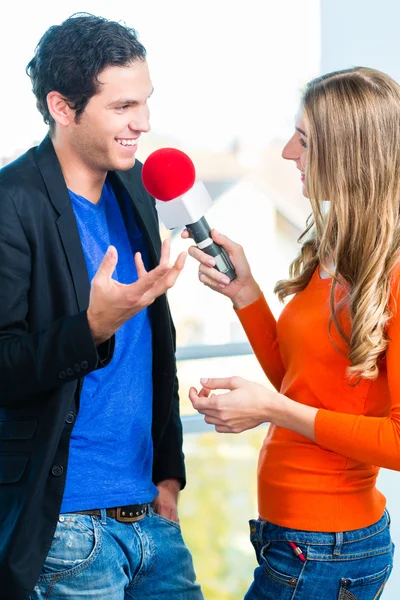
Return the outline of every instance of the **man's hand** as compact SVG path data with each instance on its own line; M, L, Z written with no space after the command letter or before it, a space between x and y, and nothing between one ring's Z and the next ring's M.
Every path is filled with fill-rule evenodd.
M178 496L180 489L180 482L175 479L163 480L156 485L159 492L158 496L155 499L152 504L154 511L160 515L168 519L179 523L177 506L178 500Z
M165 240L162 247L160 263L153 271L146 272L140 253L136 253L135 260L138 276L138 280L130 285L122 284L114 280L112 276L118 261L116 247L110 246L97 272L92 281L89 304L87 315L89 325L94 341L98 345L110 338L124 323L146 307L153 303L156 298L164 293L174 285L185 263L186 253L181 253L172 267L169 263L170 253L169 241Z

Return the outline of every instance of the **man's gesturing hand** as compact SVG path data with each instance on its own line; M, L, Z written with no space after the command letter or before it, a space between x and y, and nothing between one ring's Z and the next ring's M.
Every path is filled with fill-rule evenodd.
M163 294L174 285L184 265L186 258L186 253L181 253L172 267L169 262L170 254L169 240L165 240L162 245L160 264L154 269L147 272L144 266L140 253L135 254L135 262L139 279L130 285L122 284L113 279L112 275L118 262L118 255L115 247L110 246L97 272L92 281L89 304L87 315L89 325L94 340L97 345L109 339L124 323L150 304L159 296Z

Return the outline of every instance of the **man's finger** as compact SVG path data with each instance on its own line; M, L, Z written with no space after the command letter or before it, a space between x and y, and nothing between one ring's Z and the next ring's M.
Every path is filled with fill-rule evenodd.
M181 252L178 256L174 264L173 268L177 268L180 272L182 270L185 264L187 256L187 253L185 252Z
M118 254L117 249L113 246L109 246L105 255L104 256L95 276L97 279L102 278L107 278L107 279L111 278L117 264L118 260Z
M173 286L183 268L187 254L183 252L179 255L177 260L173 267L168 267L168 264L161 264L147 273L143 265L143 274L139 276L140 266L138 271L139 279L135 282L124 287L128 288L127 294L131 296L134 302L137 298L147 296L143 299L146 305L151 304L156 298L160 296Z
M174 265L167 270L161 278L156 282L153 290L155 297L157 297L166 292L166 291L174 286L180 274L183 269L186 259L187 254L183 251L178 257Z
M128 294L132 293L135 298L142 296L148 292L168 273L168 266L163 266L160 264L154 269L150 271L145 273L135 282L131 284L127 284L125 288L128 288ZM154 298L162 293L161 291L160 294L154 294Z
M154 501L153 506L153 510L158 514L172 521L179 523L178 511L176 505L172 505L162 502Z
M137 271L138 275L138 279L144 276L147 272L144 265L141 254L140 252L137 252L134 258Z
M162 243L161 249L160 262L160 266L167 266L169 265L170 255L170 241L169 239L165 239Z

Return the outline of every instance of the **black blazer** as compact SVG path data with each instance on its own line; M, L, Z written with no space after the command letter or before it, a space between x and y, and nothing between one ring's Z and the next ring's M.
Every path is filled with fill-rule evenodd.
M79 407L79 397L84 375L96 369L104 368L112 358L114 338L97 348L93 342L86 317L90 288L84 256L74 214L62 172L50 138L46 137L43 142L0 171L0 600L22 600L27 598L36 583L53 538L65 485L70 436ZM153 479L155 483L168 478L185 479L182 449L182 430L179 414L175 356L175 333L166 298L162 295L150 307L153 335L153 436L154 452ZM141 180L141 163L137 163L127 172L110 172L108 176L118 197L128 194L149 247L152 266L159 264L160 240L154 200L144 189Z

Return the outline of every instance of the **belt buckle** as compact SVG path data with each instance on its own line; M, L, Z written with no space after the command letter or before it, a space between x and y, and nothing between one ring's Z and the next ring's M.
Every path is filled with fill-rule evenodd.
M146 510L142 513L138 515L133 512L129 510L129 506L125 507L116 507L116 515L115 519L119 522L135 522L143 519L147 512Z

